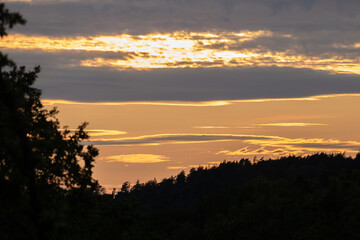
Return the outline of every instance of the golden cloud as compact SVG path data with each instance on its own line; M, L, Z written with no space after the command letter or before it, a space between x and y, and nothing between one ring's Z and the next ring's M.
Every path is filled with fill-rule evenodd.
M171 160L167 157L162 155L146 154L128 154L124 155L120 155L108 156L101 159L106 160L110 163L114 162L133 163L157 163L170 161Z
M281 156L291 154L296 155L305 153L303 151L298 149L284 148L268 149L265 147L255 148L251 148L248 146L245 147L235 151L231 151L225 150L217 152L217 154L224 154L230 156L253 156L253 155L257 156L261 155L272 156Z
M226 126L195 126L192 128L201 129L227 129L231 127Z
M168 166L167 169L172 170L178 170L185 169L188 167L184 166Z
M17 34L9 36L0 42L0 47L11 49L17 49L30 50L39 49L43 51L87 51L125 53L129 54L125 59L96 57L80 61L80 66L91 67L109 67L121 70L131 69L142 70L161 68L203 68L226 67L230 68L254 66L265 67L275 66L280 67L305 68L316 70L322 70L337 73L360 74L360 57L356 55L346 56L339 56L339 53L328 53L314 57L286 49L282 51L256 47L246 48L239 47L240 43L253 41L260 37L271 37L294 38L290 35L278 34L269 31L262 30L258 31L228 32L217 33L207 32L186 32L182 31L170 33L159 33L143 35L133 35L125 34L110 36L98 36L61 38L41 36L29 36ZM354 47L358 48L358 43L354 43Z
M203 101L196 102L184 101L149 101L119 102L85 102L73 101L54 99L45 99L41 101L45 106L64 105L75 105L98 106L113 106L136 105L144 105L167 106L192 107L217 107L224 106L237 103L252 103L275 102L298 101L318 101L322 99L330 98L345 97L360 97L360 94L340 94L320 95L298 98L277 98L255 99L231 100ZM197 128L202 128L202 126L198 126ZM204 126L207 127L212 127L210 126Z
M203 101L197 102L181 101L169 101L165 102L161 101L151 101L145 102L145 101L123 102L81 102L77 101L59 100L43 99L42 103L47 106L60 105L76 105L99 106L112 106L135 105L146 105L165 106L169 106L192 107L206 107L223 106L231 104L229 101Z
M233 155L272 155L295 154L300 154L311 151L318 152L344 152L355 153L360 151L360 142L354 141L342 141L335 139L311 138L289 138L277 136L257 135L231 134L163 134L147 135L135 137L107 139L95 139L91 141L94 145L123 146L155 145L170 144L181 144L202 143L231 141L239 141L254 146L258 146L257 150L246 148L247 147L234 151L225 150L218 152L218 154Z
M295 122L291 122L289 123L274 123L258 124L253 124L256 126L268 126L285 127L298 127L315 126L325 126L329 124L315 123L303 123Z
M114 130L96 129L86 129L85 132L87 132L90 137L108 136L112 136L121 135L127 134L128 133L124 131ZM66 130L73 131L71 132L78 130L76 129L68 129ZM65 129L59 129L60 131L64 131Z

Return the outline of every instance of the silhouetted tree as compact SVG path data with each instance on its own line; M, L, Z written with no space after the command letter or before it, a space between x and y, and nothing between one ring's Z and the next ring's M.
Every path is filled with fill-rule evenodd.
M67 218L63 216L67 208L76 208L70 204L100 191L100 187L97 181L92 178L92 171L94 159L98 154L98 150L89 144L86 148L80 143L89 137L84 130L87 124L82 124L73 134L68 130L61 132L59 128L59 123L56 117L56 109L46 110L40 102L41 91L33 86L41 67L35 67L33 71L28 71L23 67L19 67L5 55L1 53L0 58L0 175L0 188L1 192L0 207L0 227L2 239L50 239L55 238L55 232L59 232L62 227L66 225ZM11 28L16 24L24 24L25 21L20 14L11 12L1 2L0 7L0 37L7 36L7 28Z

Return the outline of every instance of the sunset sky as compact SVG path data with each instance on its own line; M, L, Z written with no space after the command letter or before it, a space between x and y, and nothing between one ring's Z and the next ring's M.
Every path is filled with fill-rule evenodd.
M360 150L360 2L356 0L149 0L29 0L25 1L5 1L8 9L21 13L28 22L25 26L16 26L0 43L0 48L19 64L30 68L40 64L42 71L36 84L43 92L43 103L47 108L58 107L60 124L73 129L86 120L89 124L90 143L100 148L93 176L106 188L118 187L124 182L146 181L155 178L159 180L200 165L210 166L226 160L262 158L328 152L355 154Z

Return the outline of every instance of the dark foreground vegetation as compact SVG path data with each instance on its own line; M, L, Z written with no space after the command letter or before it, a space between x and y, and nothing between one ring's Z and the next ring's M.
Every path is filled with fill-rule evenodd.
M26 239L43 240L62 239L66 240L117 239L203 239L252 239L360 239L360 154L353 158L340 154L317 154L305 157L290 156L275 160L262 160L252 164L247 158L234 162L225 162L216 167L192 169L188 175L182 172L176 176L165 179L160 182L152 181L143 184L138 183L131 187L129 183L125 183L119 193L105 194L98 182L91 177L94 160L98 153L96 148L82 144L88 137L85 131L86 124L81 124L76 132L61 131L56 116L57 111L44 109L40 100L41 91L32 87L40 70L38 66L30 72L23 67L19 67L5 55L0 53L0 240ZM24 24L25 20L18 14L9 11L0 3L0 37L6 36L6 30L17 24Z
M130 232L145 239L321 239L360 239L360 153L354 158L346 157L342 154L332 155L322 153L304 157L297 157L293 156L272 160L262 161L252 164L246 159L234 162L225 162L216 167L192 169L188 175L181 173L175 177L165 179L159 183L152 181L145 184L135 184L130 191L125 186L122 192L117 194L114 205L116 209L126 203L138 210L138 214L131 219L137 226L138 230ZM114 219L108 221L112 224L117 221L118 216L114 215ZM127 229L122 229L128 234Z

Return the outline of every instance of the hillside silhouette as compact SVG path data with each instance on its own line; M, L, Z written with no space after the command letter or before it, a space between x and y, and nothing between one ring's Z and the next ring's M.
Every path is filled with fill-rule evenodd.
M333 154L320 153L302 157L291 156L283 157L275 160L271 159L258 161L253 163L248 159L243 159L236 161L224 161L217 166L192 168L187 176L183 170L176 176L164 179L158 184L155 179L142 184L138 182L130 188L128 181L124 183L121 191L117 194L116 199L121 199L129 196L138 198L142 203L154 209L163 208L193 208L202 197L215 192L230 188L241 186L253 180L266 179L270 181L284 180L285 181L300 181L304 180L313 181L319 181L341 171L350 171L354 169L360 169L360 154L354 159L343 154Z
M360 153L355 158L347 157L343 154L330 154L320 153L309 156L301 157L290 156L274 160L262 160L253 164L247 159L231 162L224 162L214 167L192 169L188 175L183 172L174 177L166 178L160 182L152 181L143 184L138 183L130 189L128 183L124 183L122 190L114 197L120 206L124 203L136 203L140 214L134 222L140 223L141 229L138 234L147 239L358 239L360 235Z

